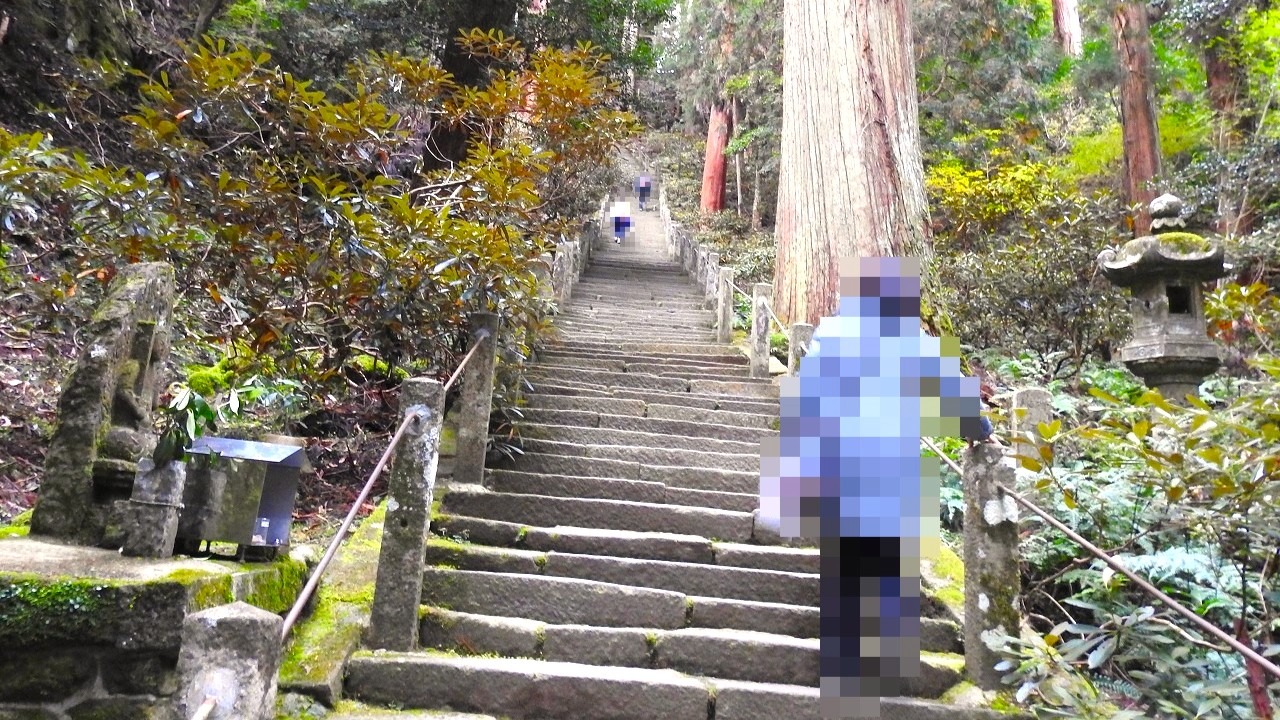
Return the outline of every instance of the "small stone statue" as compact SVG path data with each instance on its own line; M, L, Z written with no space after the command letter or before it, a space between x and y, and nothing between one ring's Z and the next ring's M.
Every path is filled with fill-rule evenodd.
M38 502L32 517L32 534L56 537L88 546L107 542L109 546L119 547L119 538L107 538L109 526L118 525L121 519L111 516L118 502L130 499L139 459L155 444L151 433L152 409L170 348L169 327L175 292L175 272L166 262L126 265L118 274L84 334L88 342L59 400L59 418L50 445Z

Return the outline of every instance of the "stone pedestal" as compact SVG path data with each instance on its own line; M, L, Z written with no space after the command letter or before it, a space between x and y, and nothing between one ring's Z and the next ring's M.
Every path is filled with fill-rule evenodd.
M149 457L139 462L139 471L134 483L133 494L126 506L123 554L129 556L164 558L172 556L179 523L186 478L186 465L180 462L169 462L157 469Z

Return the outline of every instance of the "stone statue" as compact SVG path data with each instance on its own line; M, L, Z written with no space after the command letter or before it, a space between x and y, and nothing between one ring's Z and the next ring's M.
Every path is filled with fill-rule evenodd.
M165 262L126 265L117 276L87 329L85 348L64 388L59 403L59 418L50 445L37 505L32 518L32 533L60 538L88 546L103 543L114 503L130 499L140 457L149 453L155 441L152 431L153 407L170 349L170 326L175 290L175 270Z

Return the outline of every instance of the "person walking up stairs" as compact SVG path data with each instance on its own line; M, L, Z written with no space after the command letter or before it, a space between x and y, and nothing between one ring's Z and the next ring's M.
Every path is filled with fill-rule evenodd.
M749 378L747 361L735 348L717 343L701 293L666 255L662 223L655 212L634 219L635 243L604 245L574 291L572 301L556 318L559 334L527 374L532 386L521 427L524 455L487 469L483 486L454 485L442 490L441 515L433 520L422 600L421 650L407 653L357 652L348 665L346 693L368 704L542 720L817 720L819 673L819 555L815 548L796 547L757 526L760 440L777 432L778 388L772 381ZM904 689L910 697L884 699L884 715L895 720L974 720L1001 717L989 711L956 708L934 701L962 679L959 619L945 605L925 600L922 674Z

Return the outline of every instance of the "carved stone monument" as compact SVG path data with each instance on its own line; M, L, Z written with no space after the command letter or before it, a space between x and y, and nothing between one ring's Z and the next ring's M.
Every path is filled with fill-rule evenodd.
M170 349L170 326L175 290L174 268L166 263L143 263L122 267L87 329L85 348L64 388L59 403L59 418L50 445L38 501L32 520L32 533L60 538L80 544L95 545L103 541L114 503L130 500L139 460L153 449L153 404L162 385L161 377Z

